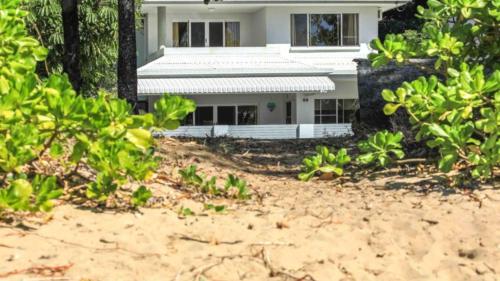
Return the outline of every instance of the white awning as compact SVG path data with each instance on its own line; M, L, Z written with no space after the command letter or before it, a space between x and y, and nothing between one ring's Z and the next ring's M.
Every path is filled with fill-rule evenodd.
M335 90L335 84L329 77L323 76L297 76L295 77L247 77L229 78L231 77L217 78L140 78L138 81L138 93L143 96L152 95L158 95L166 93L173 94L222 94L239 93L243 94L248 93L321 93L330 92Z

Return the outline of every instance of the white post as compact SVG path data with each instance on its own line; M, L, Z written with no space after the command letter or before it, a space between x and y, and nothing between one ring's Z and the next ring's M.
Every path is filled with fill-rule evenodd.
M310 138L314 138L314 124L299 124L298 127L298 137L299 139Z
M229 133L229 125L214 125L212 131L212 136L215 137L220 137L227 136Z

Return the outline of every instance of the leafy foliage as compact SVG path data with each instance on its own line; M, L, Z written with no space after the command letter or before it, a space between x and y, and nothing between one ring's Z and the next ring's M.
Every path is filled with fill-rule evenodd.
M205 194L209 194L213 196L220 196L238 199L239 200L243 200L250 199L251 195L247 186L247 182L245 180L241 179L236 176L229 174L227 179L223 188L217 186L217 178L213 175L208 181L204 174L197 174L197 165L191 165L187 167L178 171L180 175L184 184L188 185L193 186L201 192Z
M224 191L229 194L233 194L231 196L241 200L250 199L251 195L248 189L246 181L237 177L237 176L230 174L229 174L224 187ZM232 190L236 190L233 193Z
M137 190L133 192L132 197L132 204L135 206L144 206L147 202L152 196L152 192L144 186L140 186Z
M83 0L78 2L79 8L80 47L80 60L83 80L82 93L95 96L100 88L110 90L116 86L116 62L118 54L118 0L107 1L91 0ZM29 12L27 19L29 33L39 39L49 52L45 66L39 68L39 74L46 76L51 73L62 73L63 44L64 40L61 13L61 5L59 0L22 0L23 8ZM140 10L141 1L136 1L137 12Z
M132 181L144 181L153 174L157 165L157 159L154 155L152 131L168 123L170 128L175 128L179 120L195 109L194 101L166 95L160 99L161 105L155 114L132 115L130 106L126 101L115 98L101 91L95 99L76 95L65 75L54 74L42 81L35 73L36 62L43 61L48 52L33 38L28 36L23 19L27 13L19 9L19 1L0 0L0 25L2 29L0 37L0 176L2 180L0 188L4 210L8 206L14 209L23 210L49 209L50 204L46 201L55 198L58 194L54 179L35 174L32 164L42 159L52 161L59 161L62 171L58 176L62 178L66 178L78 173L79 168L84 167L96 174L95 181L88 183L86 193L89 198L103 203L119 186ZM149 193L141 187L133 195L133 204L139 205L146 201ZM34 178L30 185L30 178Z
M303 161L302 170L304 171L298 175L299 179L303 181L308 181L315 175L319 172L322 173L333 173L339 176L343 175L343 167L351 161L351 159L348 155L346 149L341 149L337 151L337 154L334 154L334 149L329 149L324 146L316 146L316 155L306 157Z
M358 147L363 154L357 157L357 161L364 165L372 163L376 161L381 167L385 167L394 159L392 158L402 159L405 155L402 149L401 142L403 138L402 132L392 133L386 130L375 133L377 134L367 136L369 137L365 140L358 142Z
M500 67L500 43L498 39L500 27L500 1L468 0L459 1L439 0L428 0L428 9L418 7L419 16L425 21L420 37L411 39L404 35L388 35L383 43L377 39L372 42L372 46L380 52L371 55L373 66L380 66L393 59L402 63L414 57L428 57L436 59L435 68L446 78L441 80L436 76L422 77L415 81L406 82L395 91L386 90L382 92L383 98L388 102L384 108L385 114L392 115L400 108L404 108L410 116L410 121L418 132L417 139L425 139L429 147L438 149L440 153L439 168L446 173L456 167L466 167L474 178L490 178L500 163Z
M62 189L58 188L57 186L55 177L46 177L36 176L31 183L23 177L12 181L9 186L3 189L0 189L0 212L3 210L24 211L50 211L53 206L52 200L58 198L62 193Z

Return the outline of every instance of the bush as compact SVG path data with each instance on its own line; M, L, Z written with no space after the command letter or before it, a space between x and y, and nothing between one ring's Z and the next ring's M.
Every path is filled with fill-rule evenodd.
M386 167L389 163L393 161L393 158L402 159L405 155L402 149L401 142L403 138L403 134L400 132L395 133L391 133L386 130L375 133L376 134L368 136L367 140L360 141L358 144L358 148L359 148L362 154L357 157L357 161L364 165L372 163L376 161L381 167Z
M303 161L302 170L303 172L299 174L298 178L303 181L309 181L312 177L318 173L333 173L340 177L343 173L343 167L351 161L351 159L348 155L346 149L342 149L338 150L337 154L334 153L334 149L329 149L324 146L317 146L315 155L306 157Z
M155 106L156 110L155 114L132 115L130 105L102 91L96 98L85 98L76 94L65 75L52 75L42 81L35 73L36 63L44 60L47 52L34 38L28 36L24 21L27 12L19 10L19 0L0 0L0 65L0 209L27 210L49 210L51 205L50 200L58 197L61 193L54 177L47 177L32 165L41 160L57 163L58 179L67 179L76 174L83 167L96 174L95 180L87 184L86 193L88 198L102 202L120 186L131 181L143 181L151 177L158 163L154 153L152 131L159 128L175 129L184 117L195 109L194 101L167 95L161 98ZM143 186L131 195L133 205L140 205L144 203L149 194Z
M440 152L439 167L443 172L448 172L455 168L469 170L472 177L485 179L491 178L500 161L500 49L497 37L500 17L500 5L498 1L469 0L461 1L428 0L429 9L418 8L419 15L425 22L421 31L421 36L409 38L404 35L388 35L383 43L378 38L372 42L372 47L379 52L370 56L373 66L381 66L393 59L402 64L415 57L428 57L436 59L435 68L445 78L441 80L435 76L423 77L411 82L406 82L395 91L385 90L381 95L388 102L384 109L385 114L392 115L400 108L404 108L408 113L413 127L417 132L417 140L424 139L430 148L435 148Z
M237 177L236 175L229 174L224 186L225 187L217 187L217 178L213 175L208 181L206 175L197 173L197 165L191 165L187 167L178 171L180 175L183 183L189 186L195 187L198 191L202 193L207 194L214 196L220 196L242 200L250 199L251 195L248 189L246 181Z

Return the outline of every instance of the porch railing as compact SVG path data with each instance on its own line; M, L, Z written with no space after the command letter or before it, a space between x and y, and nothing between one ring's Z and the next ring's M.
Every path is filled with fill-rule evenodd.
M295 139L318 138L333 137L337 136L352 135L352 129L351 124L279 124L277 125L236 125L232 126L228 125L200 126L182 126L175 130L162 132L159 135L175 137L175 136L194 137L221 137L225 136L237 138L270 139Z

